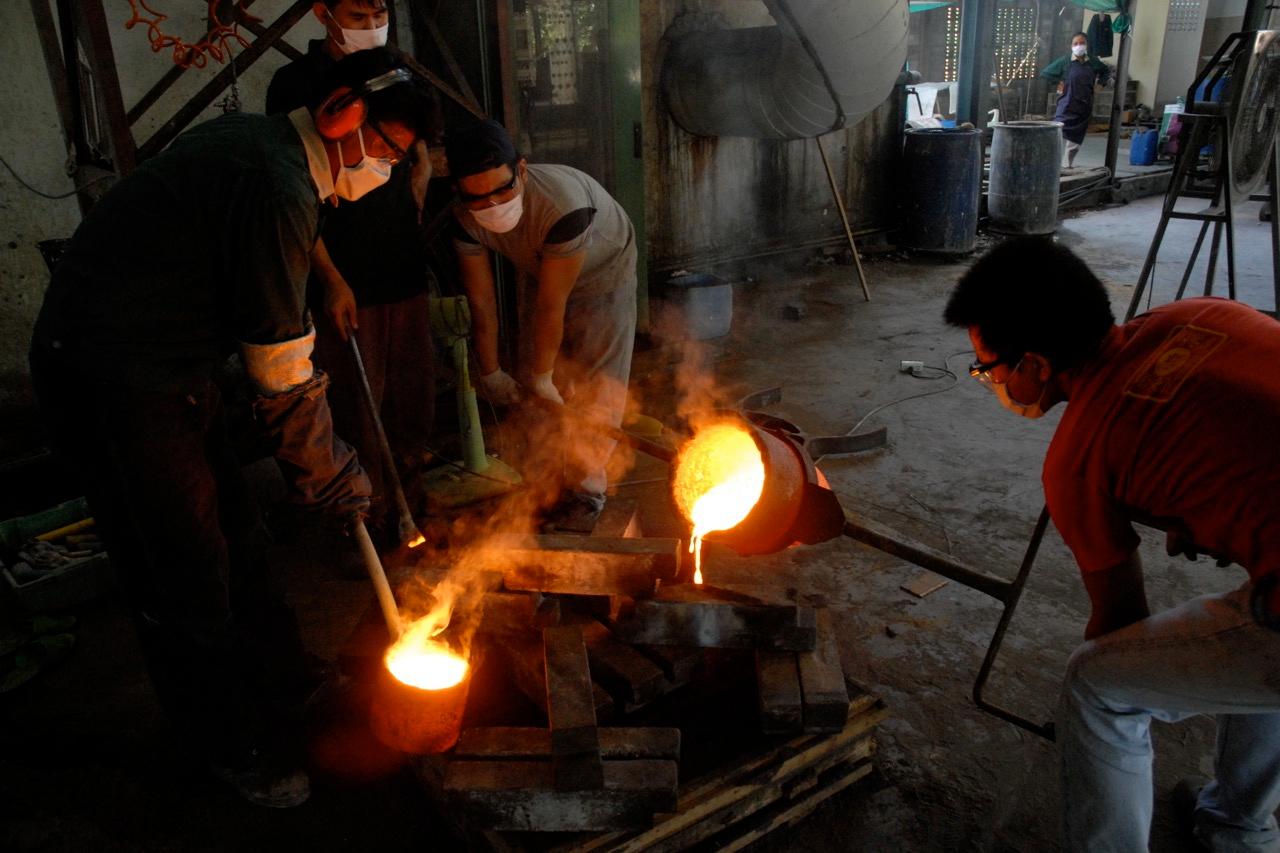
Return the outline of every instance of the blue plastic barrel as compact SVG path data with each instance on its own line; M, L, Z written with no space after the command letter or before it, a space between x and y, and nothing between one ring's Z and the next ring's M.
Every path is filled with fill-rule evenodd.
M1036 235L1051 234L1056 230L1062 151L1061 123L1052 121L1013 121L993 124L988 202L991 229L1002 233Z
M981 188L982 162L982 132L977 129L943 129L924 128L906 130L904 149L903 219L900 243L909 248L939 253L960 254L972 252L975 247Z

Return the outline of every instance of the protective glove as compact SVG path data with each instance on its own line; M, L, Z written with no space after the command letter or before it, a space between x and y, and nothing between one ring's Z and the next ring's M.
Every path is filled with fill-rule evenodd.
M255 420L261 429L289 487L289 502L302 507L321 509L344 519L354 513L367 514L372 486L358 461L354 450L333 433L331 416L325 393L330 380L318 369L312 378L303 384L279 394L258 397L253 404Z
M484 397L496 405L513 405L520 400L520 386L509 374L500 368L478 378L477 385Z
M564 399L552 381L553 371L544 373L532 375L528 388L539 397L561 405L565 404Z

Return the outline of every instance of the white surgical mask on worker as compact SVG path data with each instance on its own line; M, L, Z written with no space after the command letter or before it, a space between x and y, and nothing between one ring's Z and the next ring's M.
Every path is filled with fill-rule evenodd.
M1043 386L1040 394L1033 403L1021 403L1013 399L1008 392L1007 382L1003 383L992 383L991 387L1001 404L1007 409L1023 417L1035 419L1043 416L1046 411L1043 406L1043 401L1047 391L1047 383Z
M350 54L359 51L385 46L388 35L389 23L373 29L344 29L330 13L329 17L341 32L343 41L337 44L338 48L345 54Z
M368 155L364 146L362 130L358 129L357 133L362 157L359 163L353 166L342 165L334 182L335 193L341 198L350 201L355 201L388 181L391 176L392 166L389 160L377 158Z
M487 230L494 233L505 233L516 227L523 213L522 200L522 192L508 201L500 204L485 208L471 211L478 224Z
M1087 51L1087 45L1079 44L1073 45L1071 49L1073 56L1078 57L1084 56Z

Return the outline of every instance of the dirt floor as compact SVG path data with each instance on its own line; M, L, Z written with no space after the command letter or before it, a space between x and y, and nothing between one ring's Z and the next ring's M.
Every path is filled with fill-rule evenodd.
M822 464L846 508L1001 577L1013 576L1043 503L1038 470L1059 412L1034 422L1012 417L963 372L971 358L965 333L942 325L942 305L963 264L893 253L865 262L874 301L864 303L851 267L832 262L738 270L753 280L736 285L733 332L700 348L722 400L781 385L784 400L770 409L815 435L845 432L866 417L865 428L888 427L887 448ZM68 658L0 701L0 850L379 850L462 849L433 816L408 770L351 721L333 720L309 733L315 790L310 803L288 812L253 809L187 763L149 688L130 626L113 600L105 599L78 611L77 647ZM994 600L952 582L922 599L900 589L921 571L845 539L747 560L713 548L704 567L710 582L746 590L763 587L821 595L833 609L846 671L886 700L891 716L881 727L877 774L830 801L797 829L758 844L759 850L1056 851L1058 782L1052 745L973 706L969 691L1001 610ZM1082 633L1088 604L1064 544L1049 532L988 689L988 698L1036 721L1050 718L1062 668ZM311 648L334 658L373 598L343 550L318 539L277 553ZM1118 317L1123 314L1159 213L1158 198L1091 212L1064 221L1057 237L1084 256L1109 283ZM1212 725L1205 719L1157 727L1157 811L1152 850L1184 851L1167 808L1167 794L1180 775L1211 772ZM1150 536L1142 546L1153 610L1241 582L1241 570L1165 558L1162 541ZM1242 209L1236 240L1242 300L1272 309L1268 235L1250 204ZM670 345L637 353L633 385L647 412L662 416L673 411L671 379L688 353ZM618 493L638 497L650 533L669 532L662 465L645 458L615 486ZM1155 278L1154 305L1170 299L1190 240L1178 231ZM960 378L916 379L898 369L905 358L949 369ZM802 319L786 319L786 306L800 306Z

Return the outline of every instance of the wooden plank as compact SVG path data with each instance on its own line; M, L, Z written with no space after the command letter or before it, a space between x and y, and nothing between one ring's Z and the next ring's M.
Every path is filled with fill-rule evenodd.
M847 721L850 699L841 664L838 644L830 611L824 607L815 612L817 639L815 650L797 655L801 690L803 698L803 724L806 732L840 731Z
M868 733L888 715L880 699L866 693L858 693L850 705L849 724L838 736L802 735L780 746L759 750L714 773L703 776L681 787L678 810L642 833L610 833L563 848L564 852L586 853L595 850L631 852L684 849L715 831L757 811L771 801L776 786L789 783L801 772L842 762L854 762L869 757L876 746Z
M695 647L669 646L636 646L637 650L644 654L657 664L669 681L678 685L686 684L701 668L705 659L705 650Z
M82 47L92 70L93 77L101 98L111 139L111 159L115 172L122 177L132 172L141 158L126 115L112 43L110 29L106 19L102 0L84 0L75 4L79 19L77 28ZM66 62L68 73L78 73L79 57L73 57Z
M740 595L741 601L715 597L687 584L661 587L655 597L636 601L633 610L612 628L619 637L634 644L757 649L785 651L808 651L814 648L816 637L813 609L804 604L759 602Z
M647 596L654 594L657 581L674 578L679 562L679 539L636 539L544 535L540 536L502 536L491 539L486 557L493 569L502 573L507 590L529 590L563 594Z
M506 669L517 689L536 706L547 712L547 692L546 675L541 642L537 640L528 640L512 636L504 638L502 642L496 644L496 648L506 665ZM614 700L603 687L592 684L592 693L597 721L611 718L616 712Z
M713 836L784 798L783 780L761 779L718 787L712 795L686 808L685 797L681 796L678 811L649 830L608 848L616 853L633 853L684 850ZM874 741L864 737L849 750L843 760L852 762L866 760L874 752Z
M639 760L635 761L611 761L604 764L604 786L598 790L554 790L555 772L550 762L528 761L452 761L445 775L444 790L452 803L467 810L474 821L497 830L555 832L592 831L651 825L654 814L673 810L676 804L677 766L674 761Z
M592 678L629 706L641 706L669 692L671 685L663 671L655 663L631 646L616 639L605 626L593 619L579 623L587 650Z
M765 733L787 733L801 731L803 724L803 703L796 654L787 652L758 651L756 655L757 687L761 728ZM844 707L847 714L847 699Z
M549 729L522 727L478 727L463 731L451 754L454 759L480 758L513 760L518 759L547 759L551 757L551 735ZM601 727L599 731L601 758L608 760L659 759L666 760L678 760L680 752L680 730L676 728L650 727Z
M756 816L757 820L752 820L749 827L739 827L735 825L729 834L732 838L712 839L715 849L721 853L740 850L781 828L792 826L809 815L824 802L870 774L875 767L868 761L854 764L843 764L825 777L817 777L811 793L801 798L778 804Z
M543 638L547 691L547 704L556 786L560 790L597 789L604 785L603 769L588 658L581 629L576 626L544 628Z
M610 497L606 502L591 533L591 537L622 538L637 538L641 536L637 501L631 498L617 497Z
M500 636L538 631L560 624L560 602L556 599L543 596L536 593L522 593L488 592L482 599L482 616L477 630L479 634Z

